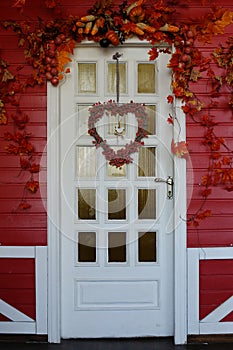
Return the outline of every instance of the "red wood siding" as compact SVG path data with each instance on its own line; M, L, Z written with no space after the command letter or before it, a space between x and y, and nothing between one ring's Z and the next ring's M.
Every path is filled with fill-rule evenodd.
M24 259L18 258L1 258L0 265L0 298L28 316L35 319L36 315L35 298L35 260L28 258ZM4 321L4 317L0 317L0 321Z
M233 260L201 260L200 263L200 320L202 319L219 306L230 297L233 295ZM229 321L233 322L233 313L231 312L221 321L224 322Z

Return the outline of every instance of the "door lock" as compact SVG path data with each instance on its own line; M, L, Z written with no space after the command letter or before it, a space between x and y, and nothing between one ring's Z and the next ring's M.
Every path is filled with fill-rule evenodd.
M173 197L173 187L174 183L173 178L172 176L168 176L168 178L167 179L159 178L155 178L155 182L162 182L167 184L167 197L168 199L172 199Z

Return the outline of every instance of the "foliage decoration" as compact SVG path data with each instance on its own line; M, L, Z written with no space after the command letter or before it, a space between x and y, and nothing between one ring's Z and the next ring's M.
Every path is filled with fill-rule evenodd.
M145 129L147 122L147 115L145 105L140 104L131 102L126 104L120 105L114 101L110 101L107 103L102 104L99 102L89 109L90 115L88 121L88 134L94 138L93 144L95 144L96 148L101 147L103 150L103 154L108 161L110 165L119 168L126 164L132 163L133 159L129 156L133 153L137 152L139 147L144 144L142 140L143 138L147 137L147 133ZM112 116L122 116L125 114L131 113L134 114L138 123L138 129L134 141L131 140L130 143L126 144L125 147L115 151L108 145L107 141L102 138L97 131L95 124L99 120L103 117L105 113Z
M227 101L229 110L233 109L233 77L232 73L233 51L233 37L229 37L227 41L215 48L211 55L205 55L198 48L200 42L202 46L211 43L213 38L224 33L227 26L232 24L233 14L232 10L211 5L211 11L201 17L182 21L176 15L176 10L179 0L165 2L158 0L150 4L143 0L139 0L129 4L124 0L117 8L111 0L103 0L97 1L85 16L62 14L57 0L47 0L43 1L46 8L54 10L54 19L46 21L39 19L36 25L28 21L4 21L2 24L5 29L12 29L18 36L18 45L24 50L26 61L32 68L32 73L24 83L18 74L13 74L5 61L0 60L0 123L4 125L8 120L7 106L11 104L17 108L17 114L13 119L15 123L16 133L7 136L11 143L6 150L29 159L30 166L22 161L21 169L30 171L34 162L31 158L34 150L28 151L30 147L30 137L25 130L29 118L19 109L19 95L26 92L27 88L42 84L46 81L50 81L53 86L57 86L68 71L65 65L71 60L70 56L76 44L86 40L95 41L103 47L122 45L127 38L136 36L141 40L146 40L152 45L148 53L150 61L156 60L161 51L169 53L169 49L160 49L158 44L167 42L168 46L174 45L174 49L168 66L172 73L172 92L168 97L167 102L175 105L175 100L180 99L183 104L182 109L187 118L203 128L203 145L207 150L209 157L209 163L206 175L201 180L200 194L203 198L203 203L197 211L189 217L189 222L195 226L199 225L200 220L211 215L210 211L204 209L204 205L212 190L213 185L222 187L227 191L233 191L233 165L232 151L223 136L217 134L217 123L212 111L221 104ZM172 151L176 156L186 158L188 154L188 149L185 140L172 140ZM32 0L15 0L12 6L22 13L26 4ZM203 99L196 88L201 80L206 83L206 91L205 95L210 100ZM94 130L94 126L91 122L89 126L97 144L102 144ZM177 120L175 113L168 116L168 121L172 126ZM37 189L37 183L31 185L30 180L26 187L34 193ZM22 209L27 209L27 205L23 201ZM20 132L22 125L24 131ZM56 19L56 13L60 13ZM202 5L207 3L203 0Z

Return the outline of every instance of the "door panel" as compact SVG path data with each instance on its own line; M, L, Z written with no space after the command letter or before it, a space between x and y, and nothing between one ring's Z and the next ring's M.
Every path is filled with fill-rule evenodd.
M155 62L149 62L146 47L129 47L125 44L117 49L123 54L120 60L120 104L132 102L145 103L148 116L147 128L149 136L143 140L145 144L133 156L133 162L118 168L110 166L103 155L100 147L96 149L91 138L88 134L88 110L94 103L116 99L116 66L112 57L116 52L116 48L100 48L87 46L77 47L71 67L72 74L61 87L61 257L62 279L61 285L62 338L154 336L173 336L173 234L167 230L167 223L172 218L173 200L167 199L166 184L154 182L155 177L173 176L173 161L170 153L171 129L166 121L170 109L165 97L169 94L170 78L168 67L169 55L163 55ZM120 118L104 115L96 124L99 133L116 150L135 138L138 125L135 116L131 114L125 114L120 119L120 123L124 130L123 136L116 136L113 131Z

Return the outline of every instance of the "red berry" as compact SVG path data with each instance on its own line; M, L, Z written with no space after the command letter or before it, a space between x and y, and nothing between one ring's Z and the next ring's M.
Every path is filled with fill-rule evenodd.
M52 67L56 67L57 65L57 60L56 59L52 59L50 64Z
M185 65L183 62L179 62L178 67L178 68L183 69L184 69Z
M48 64L52 63L51 62L51 58L47 56L45 58L45 62Z
M56 76L58 73L57 67L56 69L55 67L51 69L51 74L54 76Z
M186 34L187 38L193 38L194 36L194 34L192 30L189 30Z
M49 50L48 53L48 55L50 58L54 58L55 56L55 51L53 50Z
M45 75L47 80L51 81L53 78L52 74L49 72L47 72L46 75Z
M190 54L192 50L190 47L185 47L184 51L186 54Z
M192 46L194 42L195 41L191 38L189 38L186 42L187 47L188 46Z
M60 34L59 37L63 42L66 38L65 34Z
M58 46L62 44L63 40L62 41L61 36L60 38L59 36L55 38L55 44Z
M50 70L52 69L50 65L46 65L46 71L48 72L52 71Z
M181 61L185 63L190 61L191 57L189 55L185 54L184 53L181 57Z
M59 82L59 79L57 77L53 77L51 81L51 82L53 86L57 86Z

